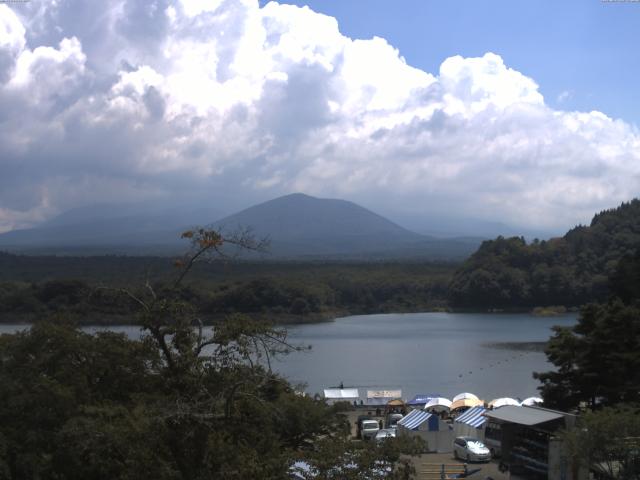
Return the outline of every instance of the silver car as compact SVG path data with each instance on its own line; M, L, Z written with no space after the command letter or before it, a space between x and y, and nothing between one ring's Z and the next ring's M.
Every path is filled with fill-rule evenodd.
M460 459L468 461L485 461L487 462L491 460L491 454L489 449L479 440L474 437L457 437L453 443L453 451L455 459Z
M394 428L385 428L387 429L382 429L377 432L375 436L375 439L376 443L380 443L384 442L387 438L396 438L396 429Z

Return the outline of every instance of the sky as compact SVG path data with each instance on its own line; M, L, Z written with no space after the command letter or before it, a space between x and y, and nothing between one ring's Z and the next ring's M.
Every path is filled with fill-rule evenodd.
M32 226L69 209L97 204L127 205L148 201L158 205L191 204L227 212L288 193L301 192L316 196L352 200L393 219L427 219L445 215L453 219L503 222L529 229L560 232L589 220L594 213L638 196L640 181L640 104L636 81L640 76L640 2L570 1L563 2L322 0L292 4L246 0L118 1L33 1L0 5L0 232Z

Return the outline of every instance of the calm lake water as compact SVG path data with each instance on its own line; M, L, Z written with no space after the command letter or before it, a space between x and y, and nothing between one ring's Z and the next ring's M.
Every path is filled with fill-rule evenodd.
M570 326L576 323L576 315L547 318L521 314L473 314L420 313L416 314L388 314L344 317L330 323L294 326L289 329L291 339L295 342L312 345L311 353L293 353L276 367L293 382L306 381L308 393L320 392L325 388L342 383L347 386L391 388L401 388L406 399L420 393L437 393L449 398L463 391L472 392L487 400L503 396L526 398L537 394L538 382L532 378L532 371L545 371L553 368L546 360L544 353L491 347L493 342L536 342L549 340L552 325Z
M547 318L521 314L475 314L419 313L415 314L387 314L344 317L328 323L288 326L290 339L293 343L312 346L311 351L294 353L275 363L273 367L294 383L307 383L306 391L312 394L342 383L346 386L366 388L401 388L406 399L420 393L437 393L449 398L463 391L472 392L487 400L503 396L523 398L537 394L538 382L532 378L532 371L545 371L552 368L542 352L497 348L491 344L499 342L538 342L548 340L553 325L570 326L576 322L576 315ZM139 337L139 327L119 326L110 329L122 332L133 338ZM26 326L0 325L0 333L9 333Z

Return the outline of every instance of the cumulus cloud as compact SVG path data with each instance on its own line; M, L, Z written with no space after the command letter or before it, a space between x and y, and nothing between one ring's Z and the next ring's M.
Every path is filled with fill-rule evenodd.
M595 211L635 196L640 175L640 135L636 127L598 112L559 111L547 105L534 80L506 65L500 56L490 52L478 58L452 57L444 60L438 72L429 73L408 65L399 52L383 38L352 39L341 34L336 19L303 8L271 2L261 8L256 0L219 0L214 2L110 1L89 4L79 0L62 0L0 7L0 231L24 226L71 207L97 203L212 195L238 205L237 197L263 199L294 191L352 199L387 213L447 210L450 214L506 221L538 227L566 227L588 218Z

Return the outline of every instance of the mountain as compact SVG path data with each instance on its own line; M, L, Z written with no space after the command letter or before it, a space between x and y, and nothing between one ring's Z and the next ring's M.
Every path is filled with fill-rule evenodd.
M362 258L415 257L448 258L464 258L480 243L478 239L453 239L445 240L424 236L408 230L369 210L349 201L334 199L321 199L298 193L277 198L249 208L216 222L214 227L229 232L249 225L256 236L270 238L270 254L277 257L339 257L355 259Z
M131 208L96 206L69 211L36 228L13 231L0 235L0 247L8 250L32 253L81 254L119 253L152 254L174 254L183 250L185 245L179 234L194 225L210 225L227 233L231 233L238 229L250 228L256 237L270 239L268 258L302 258L321 259L326 258L352 260L402 258L461 259L471 254L480 243L481 239L475 238L444 239L421 235L406 229L375 213L349 201L333 199L321 199L298 193L277 198L251 207L212 223L206 211L151 211L147 208Z
M621 267L640 250L640 200L635 199L614 209L606 210L595 215L589 226L578 226L570 230L562 237L527 244L522 237L500 238L482 243L481 247L458 269L450 285L451 302L454 306L468 308L526 308L555 305L578 306L588 302L604 301L610 293L610 280Z
M198 209L179 207L161 209L155 206L141 204L121 206L105 205L97 205L70 210L34 228L10 231L0 235L0 248L12 251L35 253L78 254L130 253L159 254L175 253L184 247L184 242L180 240L180 233L190 226L210 222L211 216L217 214L210 209Z

